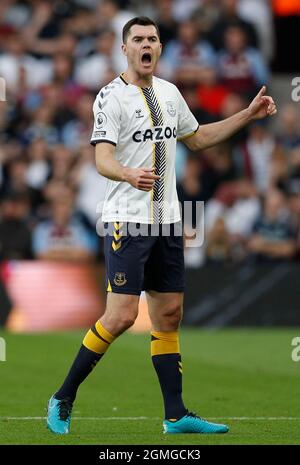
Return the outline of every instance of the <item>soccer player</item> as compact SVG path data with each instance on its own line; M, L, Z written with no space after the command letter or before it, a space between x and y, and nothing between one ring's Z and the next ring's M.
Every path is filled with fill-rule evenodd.
M180 219L175 178L175 162L176 140L183 140L190 150L205 149L223 141L250 122L276 113L276 107L272 98L265 95L265 86L261 89L248 108L220 122L199 126L176 86L154 76L154 71L162 50L157 25L147 17L138 17L131 20L124 26L122 48L128 62L128 69L100 91L94 103L94 129L91 142L96 148L96 163L98 171L108 179L106 194L102 217L109 233L105 236L105 249L107 280L107 301L105 313L87 333L67 376L62 385L49 401L47 424L51 431L61 434L69 433L72 406L79 386L93 369L116 338L133 325L138 313L138 307L141 290L145 290L152 324L151 339L151 355L163 396L165 412L163 426L165 433L226 433L229 428L225 425L208 422L187 409L182 399L182 367L178 331L182 316L184 281L183 237L176 232ZM169 225L169 234L165 235L163 228ZM157 228L155 233L151 229L153 225ZM139 227L142 234L136 233Z

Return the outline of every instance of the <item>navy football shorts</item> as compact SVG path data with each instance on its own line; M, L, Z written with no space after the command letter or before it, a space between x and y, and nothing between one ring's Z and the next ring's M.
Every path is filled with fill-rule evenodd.
M153 290L159 292L184 292L184 256L183 239L180 222L168 225L153 225L134 223L125 223L117 222L104 224L106 232L104 239L104 247L106 267L106 281L107 291L117 293L139 295L142 290Z

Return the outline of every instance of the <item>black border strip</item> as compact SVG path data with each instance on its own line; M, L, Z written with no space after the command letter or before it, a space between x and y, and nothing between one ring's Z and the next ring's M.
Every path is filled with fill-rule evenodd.
M126 81L123 77L122 74L119 76L122 81L123 81L125 85L128 85L128 81L127 83Z
M95 139L90 142L90 144L94 146L98 144L99 143L108 143L113 145L114 146L118 145L114 142L109 140L103 139Z

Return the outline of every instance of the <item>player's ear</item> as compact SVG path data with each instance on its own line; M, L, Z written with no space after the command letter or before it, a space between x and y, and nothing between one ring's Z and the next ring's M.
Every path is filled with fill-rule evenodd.
M160 41L160 57L162 53L162 44Z
M123 54L126 56L127 56L127 48L126 44L123 43L121 47L122 49Z

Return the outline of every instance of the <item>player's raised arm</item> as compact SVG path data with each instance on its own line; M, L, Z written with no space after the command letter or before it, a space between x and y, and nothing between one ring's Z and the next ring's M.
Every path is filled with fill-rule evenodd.
M97 171L106 178L116 181L123 182L127 182L137 189L148 192L152 189L154 184L160 177L153 173L154 168L145 167L135 168L126 167L120 164L114 157L115 147L109 143L102 142L96 145L96 163Z
M196 132L188 138L184 139L184 143L192 150L206 149L224 141L253 120L265 118L265 117L275 115L277 112L276 106L272 97L264 95L266 91L266 87L264 85L257 95L246 109L241 111L230 117L221 121L200 126Z

